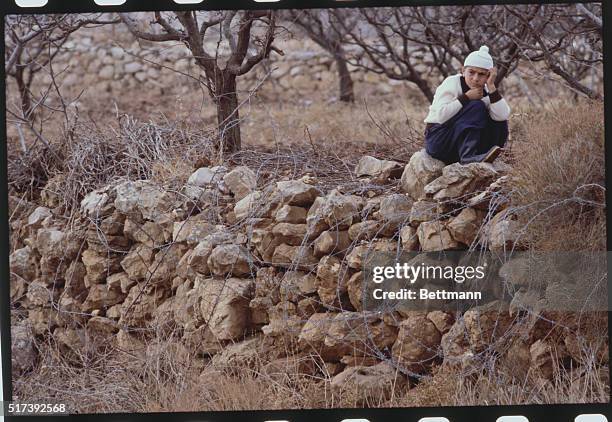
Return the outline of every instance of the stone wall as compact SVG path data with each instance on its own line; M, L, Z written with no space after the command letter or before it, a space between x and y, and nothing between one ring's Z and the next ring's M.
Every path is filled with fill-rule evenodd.
M278 181L261 187L255 172L247 167L226 168L222 166L197 169L180 192L166 190L146 180L127 181L91 192L82 202L81 220L69 228L55 210L60 201L50 193L44 197L45 204L34 209L12 197L14 250L10 257L12 305L26 317L13 325L14 373L26 372L37 360L32 338L53 337L67 355L81 347L88 332L134 354L147 354L148 340L157 336L173 339L193 358L225 367L250 367L271 376L288 370L287 359L300 358L299 372L330 377L335 392L355 386L371 397L388 397L394 387L409 388L417 376L429 373L433 366L445 365L478 372L488 349L494 351L515 374L534 374L546 381L552 377L554 368L569 359L582 364L579 342L572 324L556 325L554 314L536 313L518 323L516 308L495 301L460 314L437 311L398 311L386 314L362 310L363 260L367 251L433 251L477 248L495 250L513 247L518 239L517 223L508 211L507 191L511 180L504 167L481 163L444 165L421 150L406 165L364 156L354 172L365 182L389 184L391 192L381 195L343 193L340 188L324 192L313 177Z

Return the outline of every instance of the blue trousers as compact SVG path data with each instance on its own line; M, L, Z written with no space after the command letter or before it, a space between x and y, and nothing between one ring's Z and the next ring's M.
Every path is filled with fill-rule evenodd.
M425 133L426 141L426 150L429 155L448 164L459 162L463 163L480 162L491 148L495 146L503 147L508 139L508 121L494 121L490 116L487 108L482 100L471 100L454 116L442 124L435 124L427 129Z

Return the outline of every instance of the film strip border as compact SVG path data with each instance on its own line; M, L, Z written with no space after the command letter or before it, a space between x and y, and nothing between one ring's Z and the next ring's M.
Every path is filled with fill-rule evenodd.
M228 10L251 9L286 9L299 8L303 9L353 7L381 7L388 6L392 7L426 5L448 5L459 4L484 5L497 3L514 4L535 3L534 1L516 0L493 1L489 0L472 0L459 2L450 0L418 0L414 1L404 0L291 0L154 0L147 1L139 0L85 0L76 2L63 0L4 0L0 8L4 14L25 13L50 13L115 11L193 10ZM553 0L543 0L536 3L555 4L575 3L575 1ZM600 1L586 0L581 3L600 3Z

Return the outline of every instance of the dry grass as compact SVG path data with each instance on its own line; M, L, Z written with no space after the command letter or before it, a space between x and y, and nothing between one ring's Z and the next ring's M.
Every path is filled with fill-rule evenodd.
M163 336L159 334L145 343L147 353L130 353L113 347L104 337L86 336L81 350L67 350L50 337L39 345L41 359L37 367L28 375L14 380L15 397L64 402L71 409L81 413L212 411L327 408L508 405L574 403L606 403L609 398L608 366L595 357L601 355L595 346L585 347L582 354L584 365L555 366L552 379L546 382L531 371L522 377L504 369L503 362L494 354L483 355L480 360L482 366L469 376L461 369L441 366L408 390L397 388L390 399L365 397L357 391L333 392L330 386L331 377L323 371L316 376L300 373L298 368L304 364L304 356L288 357L286 369L281 376L260 370L271 359L266 355L257 355L255 367L240 366L226 367L193 356L171 336ZM314 367L322 368L317 356L309 356Z
M602 102L586 102L573 105L551 106L550 110L528 111L513 123L518 134L513 147L514 164L512 174L515 178L511 195L514 210L525 227L526 234L523 240L530 246L538 250L566 250L571 244L571 250L606 250L605 206L604 119Z

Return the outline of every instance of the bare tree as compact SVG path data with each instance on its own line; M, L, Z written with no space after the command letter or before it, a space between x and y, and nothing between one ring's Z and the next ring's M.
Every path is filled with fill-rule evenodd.
M103 14L62 14L60 15L12 15L6 17L5 28L5 38L6 42L5 57L6 63L5 67L7 76L14 79L21 99L21 116L25 121L34 122L36 108L44 102L44 95L35 100L31 88L38 74L47 73L52 60L62 51L64 45L72 33L83 27L94 27L107 24L118 23L117 19L106 19Z
M362 58L349 58L352 64L373 72L383 74L392 79L413 82L430 102L433 98L432 85L438 83L441 78L457 71L469 53L486 44L495 57L498 68L497 85L510 74L522 63L543 63L548 70L561 77L570 88L591 98L599 98L598 94L580 82L586 71L602 64L601 45L601 6L588 4L575 7L560 5L506 5L418 7L361 9L362 21L355 25L348 25L341 17L335 20L335 27L348 34L347 43L359 47L364 53Z
M354 102L355 98L354 89L354 84L348 66L344 44L346 41L346 31L344 31L336 25L335 31L332 27L336 19L343 19L344 23L343 27L350 27L358 22L359 15L349 9L335 11L333 20L329 11L322 9L316 9L314 10L291 10L287 11L287 18L296 25L312 40L332 56L336 64L338 74L339 86L339 97L341 101L348 102Z
M275 11L245 11L191 12L155 13L152 22L137 21L127 14L120 15L132 34L138 38L154 42L180 41L188 47L196 63L204 72L207 88L217 107L219 138L219 150L233 152L241 150L241 139L238 94L236 85L238 77L246 74L274 51L273 42L276 34ZM229 51L224 55L224 46ZM144 24L147 28L141 29Z

